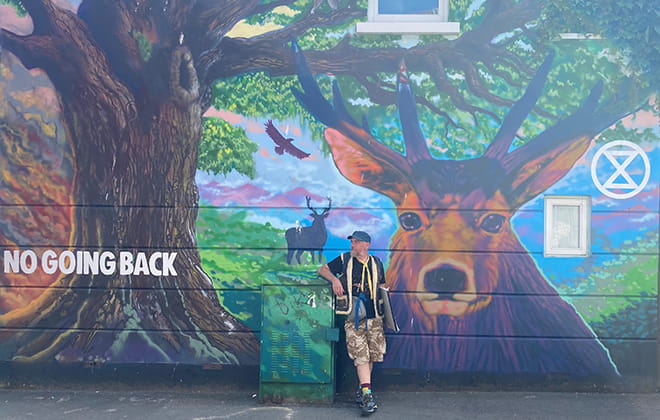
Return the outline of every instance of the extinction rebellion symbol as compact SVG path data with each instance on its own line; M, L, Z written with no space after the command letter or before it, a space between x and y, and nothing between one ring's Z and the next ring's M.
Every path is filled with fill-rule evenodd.
M592 161L591 168L591 174L593 182L600 192L609 197L616 199L626 199L634 196L644 189L650 177L650 165L648 157L639 146L629 141L620 140L608 143L598 150Z

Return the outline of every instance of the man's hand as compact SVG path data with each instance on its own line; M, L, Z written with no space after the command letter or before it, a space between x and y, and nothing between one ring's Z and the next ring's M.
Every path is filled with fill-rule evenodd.
M333 281L331 282L332 284L333 292L334 292L336 296L343 296L345 292L343 287L340 281L335 277Z
M337 277L331 272L327 264L325 264L318 269L318 274L332 284L333 291L336 296L343 296L345 292L343 287L341 283Z

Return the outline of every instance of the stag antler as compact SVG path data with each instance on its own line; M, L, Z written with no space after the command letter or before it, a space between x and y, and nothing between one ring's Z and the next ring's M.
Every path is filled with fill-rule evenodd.
M397 83L397 103L399 111L406 151L406 160L411 164L424 160L432 159L424 135L421 130L416 110L416 105L414 99L414 95L407 76L405 63L403 59L400 65Z
M535 105L541 94L554 57L552 52L544 61L528 86L523 96L514 104L505 118L500 129L483 157L497 160L507 176L503 181L511 203L517 206L522 204L543 191L564 176L572 166L586 151L594 137L603 130L630 113L630 111L613 112L600 107L599 103L603 88L602 80L597 82L581 106L569 116L550 127L522 146L509 152L514 136ZM538 171L543 171L543 176L535 176Z
M325 198L327 198L329 202L327 207L323 210L322 214L328 213L330 211L332 202L331 196L330 198L329 196Z
M377 141L364 127L360 127L350 115L343 104L343 98L335 81L333 81L333 105L326 100L315 81L302 53L297 43L293 40L292 45L293 54L299 80L303 91L291 87L292 92L301 104L316 118L330 128L326 129L326 138L330 142L337 137L337 150L345 149L347 153L345 157L351 160L355 150L360 150L374 159L382 162L382 166L365 168L365 164L350 161L334 160L339 169L345 177L360 185L377 190L379 186L387 185L391 186L393 199L402 198L409 190L408 186L394 180L406 179L413 180L413 171L411 165L404 157L393 150ZM370 175L367 179L363 175L364 171L369 171Z
M515 137L516 133L535 105L541 95L545 82L547 76L551 68L552 62L554 57L554 53L550 53L546 58L535 74L522 97L511 107L498 132L484 154L485 157L500 159L506 155Z
M448 183L457 166L457 162L434 160L430 154L426 140L420 128L413 93L407 78L405 64L401 64L397 83L398 105L406 151L405 157L378 142L364 128L360 128L346 110L336 82L333 83L333 105L324 98L310 71L300 50L295 42L293 42L294 59L304 93L292 88L294 94L313 116L329 127L324 134L332 150L335 163L343 175L352 182L383 193L400 205L412 191L440 190L447 187L439 184L442 179ZM602 91L602 82L597 83L581 107L569 117L549 128L522 146L508 152L516 133L535 105L542 92L548 74L552 66L553 54L550 54L539 68L522 97L512 106L495 138L482 157L463 162L458 166L488 167L491 174L488 184L492 190L501 189L514 208L529 200L565 175L585 151L596 134L627 114L627 111L615 113L599 109L599 101Z
M311 201L311 197L310 196L306 196L306 204L308 209L312 211L314 215L318 215L317 211L312 207L310 201Z
M311 198L310 196L306 196L306 202L307 208L311 210L314 214L318 216L319 214L312 206L311 208ZM325 208L320 214L321 215L328 213L330 211L331 207L332 200L331 197L326 197L329 201L328 207Z

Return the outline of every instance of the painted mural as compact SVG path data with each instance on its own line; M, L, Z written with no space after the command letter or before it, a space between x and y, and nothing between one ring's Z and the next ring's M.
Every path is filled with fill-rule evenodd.
M247 0L0 1L0 58L1 191L0 356L1 361L43 361L113 363L258 364L262 286L288 282L313 283L319 265L349 248L345 237L357 228L371 233L373 251L383 259L401 332L389 334L385 367L419 372L560 375L582 378L648 377L656 375L660 113L656 102L659 36L641 2L622 12L614 2L450 0L449 17L462 25L459 35L357 34L355 24L366 19L367 0ZM590 256L561 258L544 256L544 195L590 196L592 204Z

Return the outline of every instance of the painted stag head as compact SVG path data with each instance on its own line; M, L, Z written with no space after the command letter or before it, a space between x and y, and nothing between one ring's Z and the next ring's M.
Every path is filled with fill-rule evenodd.
M343 176L354 183L386 195L394 202L398 210L399 228L391 239L392 254L387 276L394 290L407 291L406 298L417 322L428 331L436 331L439 316L460 317L478 312L491 304L494 295L500 292L517 292L544 293L548 288L547 282L528 256L510 224L511 217L519 207L551 186L566 174L587 149L593 137L619 117L597 111L603 84L597 84L582 105L571 115L514 150L510 150L514 137L540 96L552 61L551 55L542 63L523 96L513 105L487 150L481 157L459 161L434 159L419 125L413 93L403 65L398 74L397 102L405 145L405 155L401 155L373 138L367 129L360 127L348 113L336 83L333 87L334 104L330 104L322 95L300 51L293 45L299 78L304 92L293 90L296 97L315 117L329 127L324 132L335 163ZM513 263L509 255L524 256L530 261ZM523 276L515 282L509 278Z

